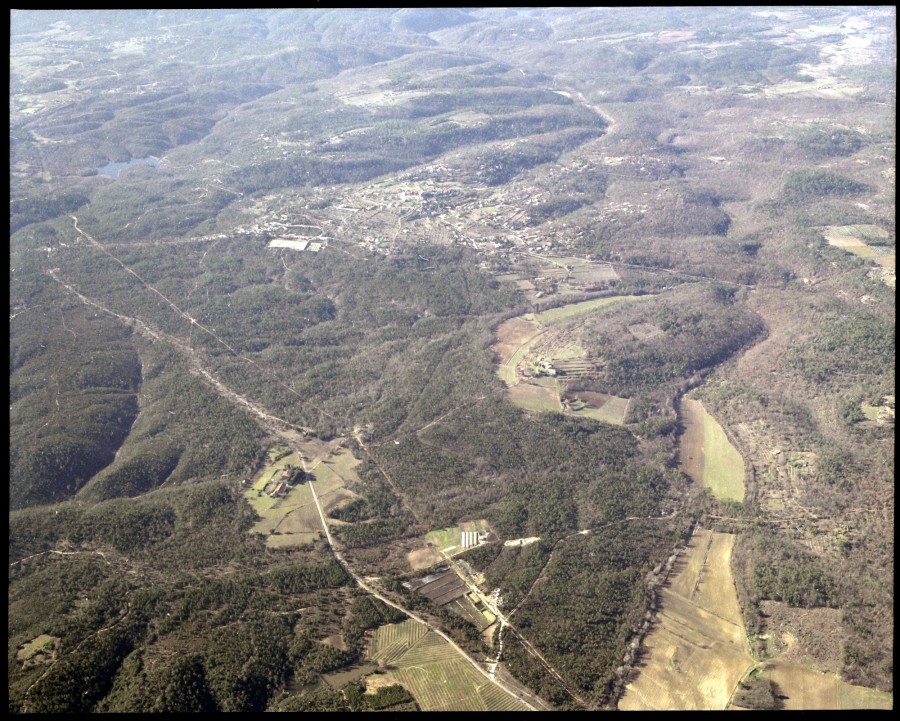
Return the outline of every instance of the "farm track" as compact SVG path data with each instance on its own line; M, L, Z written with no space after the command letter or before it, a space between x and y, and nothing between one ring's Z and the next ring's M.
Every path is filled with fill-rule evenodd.
M440 423L455 412L464 408L476 405L487 398L501 394L507 389L501 388L486 394L482 395L471 401L459 405L415 431L415 434L418 436L430 428Z

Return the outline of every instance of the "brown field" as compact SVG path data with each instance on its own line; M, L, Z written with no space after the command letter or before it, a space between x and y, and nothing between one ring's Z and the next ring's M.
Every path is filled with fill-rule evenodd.
M419 570L428 568L440 562L442 558L438 551L432 548L423 548L411 552L406 556L413 570Z
M502 323L497 329L497 341L490 348L497 354L499 364L506 364L520 347L539 332L539 327L535 322L526 320L521 317L516 317Z
M338 690L351 683L355 683L377 669L377 665L373 663L363 663L354 665L347 669L322 675L322 677L332 689Z
M777 662L784 664L802 664L817 671L836 674L842 669L843 635L841 627L843 613L840 609L791 607L784 603L775 601L760 601L760 609L767 618L768 648L772 654L777 654Z
M283 519L276 527L280 533L285 534L312 532L318 532L321 528L321 519L314 503L301 506L287 513Z
M345 505L353 499L359 496L348 489L342 487L320 495L320 502L326 514L340 506Z
M365 677L364 681L365 687L364 694L375 694L379 689L398 684L398 679L389 672L378 672Z
M827 674L794 664L775 663L767 667L771 680L778 688L785 710L839 710L870 709L891 710L893 706L892 694L844 683L835 674Z
M754 663L749 653L730 570L730 560L735 536L697 529L683 556L676 565L671 584L660 592L661 608L658 621L644 641L644 660L636 680L629 684L619 704L620 710L722 710L727 708L735 687Z

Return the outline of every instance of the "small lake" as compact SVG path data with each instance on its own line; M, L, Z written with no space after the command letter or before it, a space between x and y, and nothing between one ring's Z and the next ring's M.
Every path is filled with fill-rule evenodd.
M160 159L152 156L148 156L144 158L132 159L125 162L111 162L97 170L98 175L106 175L115 179L122 170L138 165L150 165L156 167L160 166Z

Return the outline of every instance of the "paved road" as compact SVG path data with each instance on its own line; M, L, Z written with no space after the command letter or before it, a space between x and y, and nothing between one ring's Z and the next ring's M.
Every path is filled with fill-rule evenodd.
M491 676L477 661L472 658L445 633L422 618L388 598L375 589L354 572L335 545L316 491L314 481L308 481L325 533L328 542L337 560L347 572L363 590L377 598L387 605L393 607L442 637L464 658L488 680L525 705L531 710L537 710L534 706L508 687ZM301 456L301 461L304 471L308 473L305 461Z

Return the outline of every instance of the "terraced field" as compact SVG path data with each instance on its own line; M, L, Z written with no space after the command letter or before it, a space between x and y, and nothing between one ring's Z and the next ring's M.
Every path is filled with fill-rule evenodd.
M553 363L558 370L573 377L592 376L602 365L603 359L586 357L578 338L577 319L605 307L618 303L649 299L654 296L640 296L616 296L592 299L514 318L506 321L497 328L497 338L492 347L497 359L496 372L509 388L507 392L509 399L519 407L534 411L574 412L610 423L622 424L629 399L610 396L603 401L608 407L587 402L587 408L567 409L561 405L559 381L555 378L538 375L522 380L520 368L526 360L534 361L535 354L541 355Z

